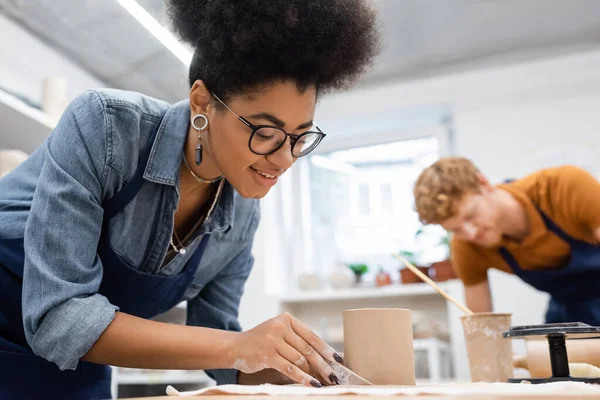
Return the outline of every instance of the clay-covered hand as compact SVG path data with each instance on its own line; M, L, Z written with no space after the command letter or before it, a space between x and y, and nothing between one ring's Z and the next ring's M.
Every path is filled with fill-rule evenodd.
M320 387L322 382L332 384L339 384L339 381L329 363L342 361L341 357L315 333L304 324L288 313L284 313L261 324L250 330L237 334L232 345L233 368L245 373L250 374L266 369L271 368L276 370L293 381L308 386Z

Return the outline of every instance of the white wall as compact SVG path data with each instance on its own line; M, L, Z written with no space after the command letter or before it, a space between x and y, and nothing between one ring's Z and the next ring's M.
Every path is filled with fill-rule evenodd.
M67 98L71 100L80 93L89 88L105 87L106 85L49 46L42 42L25 30L4 16L0 15L0 47L1 51L0 62L0 85L8 90L22 94L37 102L41 101L42 86L44 77L54 75L63 76L68 79Z
M334 129L327 137L328 147L345 147L348 142L356 145L360 130L346 129L348 121L365 125L372 117L374 125L393 129L394 124L400 123L396 116L408 108L434 106L448 107L452 112L455 130L455 152L471 159L495 182L510 177L518 177L541 167L567 162L578 164L590 170L600 177L600 161L597 156L600 126L600 50L548 59L409 82L400 82L375 88L366 88L325 98L321 102L315 119L320 125ZM513 312L515 324L543 323L547 296L532 289L513 276L495 272L491 277L495 308L499 311ZM365 126L363 135L374 135L369 128Z

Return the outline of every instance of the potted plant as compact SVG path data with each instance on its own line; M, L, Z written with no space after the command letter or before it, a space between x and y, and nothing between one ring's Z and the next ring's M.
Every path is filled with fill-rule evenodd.
M448 232L445 232L445 234L440 240L440 245L446 245L448 257L444 260L432 263L430 270L430 277L434 280L438 282L443 282L452 279L456 279L457 276L452 266L450 255L450 236Z
M400 269L400 279L403 284L419 283L423 281L409 269L405 267ZM402 250L397 253L400 255L410 263L416 266L420 271L426 275L428 275L428 267L424 266L417 266L417 257L415 253L411 251Z
M347 266L351 269L355 276L355 281L358 285L362 280L362 276L367 273L369 269L367 265L363 263L352 263Z

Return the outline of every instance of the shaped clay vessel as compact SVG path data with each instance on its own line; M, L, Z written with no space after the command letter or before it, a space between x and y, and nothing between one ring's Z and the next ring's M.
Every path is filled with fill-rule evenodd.
M511 314L491 313L474 313L476 314L462 316L461 319L465 336L465 340L472 382L504 382L513 377L512 340L503 338L502 334L511 328Z
M382 309L366 309L348 310L343 313L344 339L344 350L345 366L375 385L415 385L414 354L412 323L412 311L404 309Z

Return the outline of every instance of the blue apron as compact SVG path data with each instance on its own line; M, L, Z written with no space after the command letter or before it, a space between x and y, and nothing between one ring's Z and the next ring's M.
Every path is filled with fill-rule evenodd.
M23 327L21 302L24 256L23 239L0 239L0 399L7 399L111 399L111 371L109 366L80 361L76 370L60 371L56 365L34 354L26 341ZM99 243L98 252L103 264L103 276L99 290L114 305L118 306L122 312L144 318L150 318L167 311L180 302L187 288L191 284L209 238L207 233L180 273L172 276L154 275L138 271L111 249L109 242L107 224L110 219L124 208L136 195L144 182L143 175L158 128L158 123L145 152L141 156L135 175L121 190L103 204L105 212L102 232Z
M550 267L541 269L523 270L509 251L503 247L499 249L500 254L509 265L514 273L524 281L539 290L549 293L551 297L545 319L547 323L581 322L600 327L600 246L591 244L571 237L567 234L544 213L538 209L547 229L555 234L570 245L570 258L564 266L556 268Z

